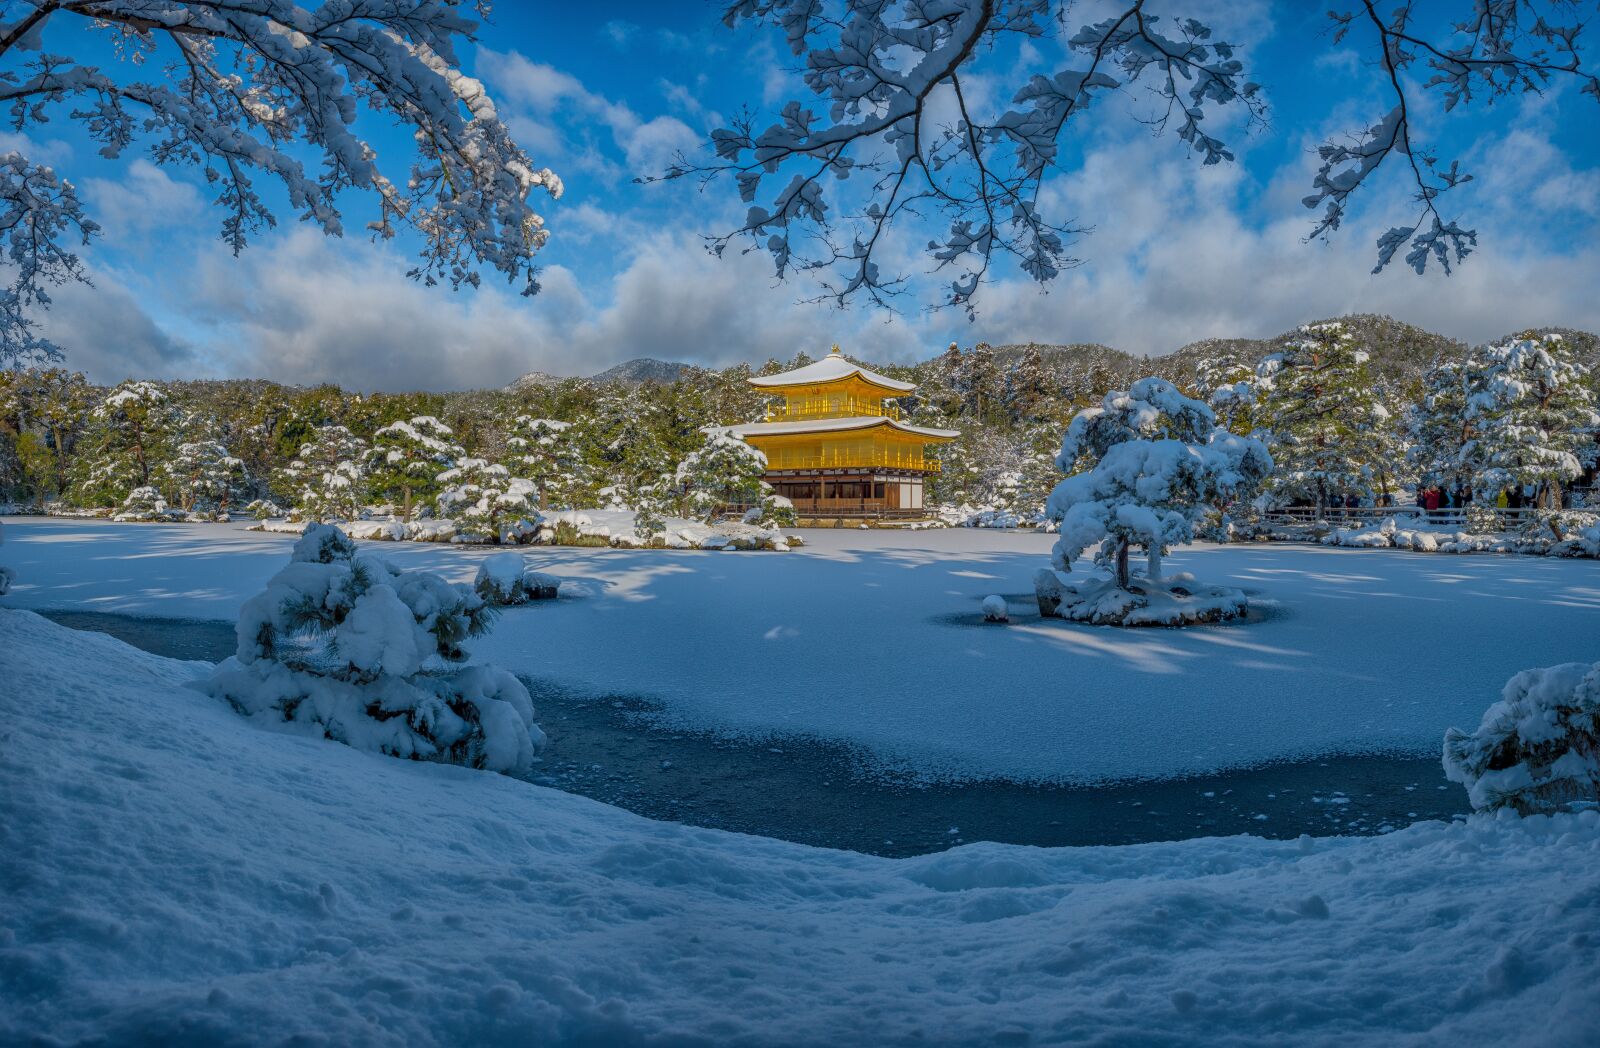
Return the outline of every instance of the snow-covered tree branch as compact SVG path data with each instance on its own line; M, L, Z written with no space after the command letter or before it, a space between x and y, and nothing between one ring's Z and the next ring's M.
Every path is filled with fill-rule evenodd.
M712 134L713 161L681 157L662 177L731 178L748 210L740 227L707 238L718 255L737 242L770 253L780 279L802 272L816 276L822 299L840 304L862 298L883 306L907 288L906 243L889 246L896 228L905 240L923 239L929 271L948 275L942 303L968 310L997 262L1007 262L1043 286L1078 261L1068 251L1077 231L1040 190L1070 154L1062 140L1097 99L1140 88L1154 98L1154 109L1137 117L1157 131L1171 130L1189 153L1209 165L1235 159L1229 136L1266 123L1264 94L1246 74L1240 50L1174 4L1135 0L1104 8L1108 16L1082 25L1066 0L737 0L725 7L725 23L767 25L782 34L814 99L786 101L770 124L748 110ZM1418 93L1442 93L1445 111L1571 80L1600 103L1600 83L1582 62L1580 6L1558 0L1462 0L1459 20L1404 3L1386 15L1366 0L1350 12L1331 11L1333 43L1367 44L1392 108L1361 135L1321 147L1321 166L1303 203L1322 212L1309 239L1327 237L1345 221L1349 200L1392 157L1403 157L1421 214L1385 232L1376 245L1379 271L1407 244L1406 262L1421 273L1432 258L1447 270L1470 253L1478 234L1438 212L1439 194L1471 179L1454 163L1444 165L1414 137ZM1060 35L1071 60L1028 69L1044 49L1016 45Z
M252 235L278 222L260 178L279 183L295 216L337 236L346 230L341 197L354 190L375 204L367 229L382 239L408 229L423 245L413 275L425 283L477 284L485 267L535 290L533 258L548 236L528 197L537 188L559 197L562 182L515 144L480 82L461 74L455 44L472 38L487 0L327 0L314 8L267 0L16 0L0 7L0 92L10 130L22 132L60 116L77 122L109 159L143 144L156 165L198 165L222 210L221 238L237 253ZM74 249L98 232L69 181L16 151L0 155L0 237L12 280L0 296L0 362L54 356L57 350L38 335L28 309L49 303L48 287L84 276ZM407 171L381 155L359 128L362 108L412 128L416 149Z

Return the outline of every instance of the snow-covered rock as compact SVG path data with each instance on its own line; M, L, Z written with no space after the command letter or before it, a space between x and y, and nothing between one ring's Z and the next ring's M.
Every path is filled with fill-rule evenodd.
M501 553L486 558L479 567L473 586L479 596L492 605L517 605L532 600L555 599L561 581L552 576L529 568L522 554L514 553Z
M999 623L1009 622L1008 608L1005 598L999 595L989 595L982 600L981 609L985 621Z

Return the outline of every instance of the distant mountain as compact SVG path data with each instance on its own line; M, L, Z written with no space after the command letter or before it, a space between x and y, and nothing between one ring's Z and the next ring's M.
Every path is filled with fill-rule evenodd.
M533 387L559 384L563 379L557 376L538 371L532 371L521 376L509 384L508 388L512 390L525 389Z
M589 381L597 383L617 382L628 385L655 384L668 384L679 380L700 369L686 363L645 358L637 358L622 363L592 376Z
M1402 382L1420 377L1437 357L1460 357L1468 348L1465 343L1383 315L1354 314L1312 323L1335 321L1345 324L1359 342L1373 349L1371 365L1377 377ZM1254 362L1278 350L1298 334L1298 327L1266 339L1211 338L1191 343L1163 357L1154 358L1165 376L1179 382L1192 382L1198 363L1207 358L1231 353Z

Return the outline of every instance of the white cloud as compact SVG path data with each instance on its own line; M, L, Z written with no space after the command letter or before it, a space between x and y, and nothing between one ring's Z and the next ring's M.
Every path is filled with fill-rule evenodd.
M221 216L208 211L197 189L191 184L173 179L161 168L143 158L137 158L130 163L119 179L89 178L82 182L91 216L102 225L107 241L121 245L136 244L147 234L154 230L180 228L199 218L220 222Z

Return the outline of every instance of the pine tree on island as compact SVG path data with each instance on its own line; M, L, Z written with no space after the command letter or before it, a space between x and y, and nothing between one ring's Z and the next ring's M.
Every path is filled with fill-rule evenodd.
M1049 495L1045 515L1059 523L1059 536L1052 553L1052 569L1040 570L1035 579L1041 613L1096 623L1131 625L1172 625L1233 617L1244 612L1244 595L1236 590L1198 585L1188 576L1165 577L1161 559L1171 546L1192 541L1194 523L1222 503L1250 496L1272 469L1272 458L1260 441L1221 430L1210 407L1181 393L1169 381L1151 376L1105 396L1100 406L1081 410L1070 423L1055 464L1066 476ZM1095 548L1094 562L1110 571L1110 577L1073 585L1065 575L1088 547ZM1147 565L1143 577L1133 576L1128 559L1134 546L1144 549Z

